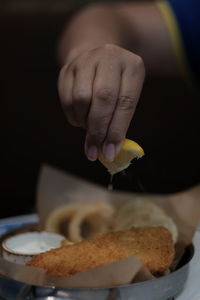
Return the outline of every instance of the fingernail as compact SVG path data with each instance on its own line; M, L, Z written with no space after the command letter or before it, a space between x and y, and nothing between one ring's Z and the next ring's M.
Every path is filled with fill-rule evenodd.
M103 150L103 154L105 159L109 162L112 162L114 160L115 156L115 148L114 144L109 144L105 146Z
M87 149L86 154L87 156L90 161L95 161L97 159L98 155L98 150L96 146L91 146Z

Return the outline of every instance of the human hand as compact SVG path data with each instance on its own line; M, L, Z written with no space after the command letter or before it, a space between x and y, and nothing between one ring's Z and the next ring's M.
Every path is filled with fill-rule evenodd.
M58 82L58 88L62 106L68 120L72 125L84 128L86 130L85 147L85 153L89 160L93 161L98 158L98 153L101 151L107 161L112 162L119 150L124 140L138 101L144 80L145 72L143 61L140 57L124 49L114 45L108 44L101 47L86 51L77 56L65 64L61 70Z

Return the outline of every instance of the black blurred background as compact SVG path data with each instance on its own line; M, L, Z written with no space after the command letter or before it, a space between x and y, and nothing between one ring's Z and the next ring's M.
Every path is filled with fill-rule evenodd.
M88 1L68 1L61 0L53 1L49 0L41 1L32 0L20 1L7 1L0 2L0 52L1 108L0 112L1 128L0 136L1 142L0 214L0 218L33 212L35 208L35 192L39 170L42 164L46 163L105 186L109 184L109 176L100 162L90 163L83 154L84 132L67 124L59 103L56 84L59 69L56 60L55 51L57 42L62 29L73 13ZM141 144L146 153L145 157L138 161L126 171L126 175L119 174L114 177L114 188L143 192L158 193L170 193L182 190L197 184L200 180L199 168L200 164L200 145L199 136L200 122L199 118L200 112L199 98L180 80L171 79L147 78L138 108L130 128L128 136Z

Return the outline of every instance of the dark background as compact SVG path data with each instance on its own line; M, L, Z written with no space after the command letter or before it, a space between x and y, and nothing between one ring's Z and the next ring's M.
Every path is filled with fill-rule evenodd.
M0 217L22 214L34 211L35 207L35 192L39 170L42 164L46 163L103 185L108 186L109 176L99 162L91 163L85 157L83 152L84 134L81 130L68 126L60 106L56 87L59 68L56 62L55 51L58 38L64 24L76 10L84 4L79 1L32 1L1 1L0 8L0 78L1 84L0 95L1 103L0 116L1 124L0 139L1 143L0 212ZM199 168L200 164L200 145L199 136L200 122L199 118L200 112L199 98L180 80L171 79L147 78L139 105L127 137L134 139L141 144L146 153L144 158L136 162L134 166L129 168L126 177L120 174L114 177L114 188L145 192L167 193L176 192L197 184L200 180Z

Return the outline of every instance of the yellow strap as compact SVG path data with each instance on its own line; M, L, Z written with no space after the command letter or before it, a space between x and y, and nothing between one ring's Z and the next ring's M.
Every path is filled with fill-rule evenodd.
M193 75L190 70L190 68L187 61L183 43L181 36L181 32L180 32L178 24L176 20L176 17L171 7L166 0L157 0L156 3L163 16L169 31L170 39L171 39L175 54L179 65L180 71L183 77L189 84L191 86L194 88L194 82Z

